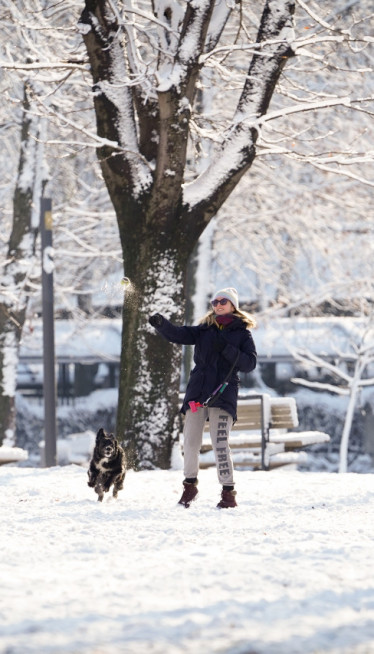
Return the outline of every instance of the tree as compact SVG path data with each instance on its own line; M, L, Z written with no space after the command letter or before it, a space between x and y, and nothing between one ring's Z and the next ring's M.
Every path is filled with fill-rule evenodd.
M0 42L0 67L5 71L1 78L0 125L2 179L0 187L1 236L0 335L0 443L14 444L16 414L15 399L19 346L27 320L32 330L32 315L41 311L39 238L40 200L47 183L48 193L53 199L54 244L55 252L55 307L77 317L81 323L89 314L89 302L83 302L98 285L103 286L103 280L115 265L120 273L122 262L118 233L108 195L102 191L101 171L96 160L90 156L92 148L85 152L84 159L77 156L83 146L74 132L74 146L66 129L62 140L57 108L66 116L77 110L85 117L85 93L80 92L80 76L82 68L76 46L84 47L74 28L78 15L71 17L73 2L54 7L44 0L6 2L0 11L3 33ZM66 51L70 53L69 61L65 60ZM7 48L11 39L12 49ZM87 113L92 114L91 104Z
M266 122L291 119L297 113L342 105L348 109L355 105L351 98L309 94L304 103L291 96L269 115L269 105L282 71L299 47L304 53L330 37L318 38L317 29L331 30L331 40L336 45L344 40L350 46L355 37L309 12L318 27L310 37L295 40L294 24L295 0L267 0L262 7L257 24L253 25L253 13L240 3L205 0L185 2L121 2L113 0L86 0L79 24L90 61L98 136L102 139L98 152L104 178L117 216L126 274L133 283L131 301L124 304L124 315L118 415L118 435L124 441L130 461L143 467L168 467L172 443L180 426L177 416L180 351L155 335L147 323L148 315L157 311L178 322L183 320L185 272L188 259L200 235L255 160L257 142ZM201 105L199 93L204 67L213 76L221 76L226 90L232 80L236 108L228 121L216 119L213 123L198 113ZM201 163L204 157L200 142L208 132L217 147L203 168L194 165L195 158ZM223 100L217 95L218 112ZM258 35L252 41L250 35L255 29ZM249 57L243 66L243 51Z
M355 408L360 391L364 388L374 385L374 378L367 375L374 360L374 347L372 343L373 330L370 320L366 320L366 325L356 334L357 338L356 343L351 333L351 340L348 344L348 352L337 352L337 362L330 361L307 350L294 350L295 359L307 366L316 366L327 371L333 379L340 380L338 384L313 381L295 377L292 381L301 385L318 390L323 390L349 397L340 444L339 473L347 472L347 463L349 440ZM347 362L349 363L351 370L347 370Z
M279 316L299 315L308 316L330 313L338 315L358 315L371 309L366 300L374 300L371 271L367 264L371 259L374 224L368 218L368 208L371 202L372 188L346 176L310 169L307 181L305 167L294 161L267 159L267 165L258 157L250 176L245 176L230 197L230 206L224 206L217 215L216 230L213 242L214 266L219 279L233 278L241 293L241 300L253 303L258 313L258 323ZM348 126L337 118L336 129L346 133Z
M26 315L27 306L30 295L30 281L35 273L35 247L39 223L39 203L45 182L43 178L42 145L41 147L43 125L41 120L30 115L30 104L27 89L25 85L22 109L22 123L19 165L13 200L13 220L6 260L3 268L0 299L0 423L2 427L0 434L0 445L4 435L6 444L14 444L15 432L15 403L16 375L19 347Z
M153 14L104 1L87 0L80 24L90 61L94 85L94 98L98 135L108 141L98 151L104 177L117 217L123 250L126 275L130 277L135 289L130 305L125 306L118 414L118 434L124 441L131 460L145 467L169 467L172 442L178 430L177 412L180 352L165 342L159 341L147 323L148 314L158 311L177 321L183 319L185 271L188 259L201 233L253 161L258 131L255 126L246 124L245 116L266 114L274 87L288 58L293 55L291 45L294 2L266 3L257 39L258 49L264 45L266 56L254 53L238 105L235 124L225 136L219 156L200 176L185 186L189 133L203 56L208 56L216 46L231 12L231 4L223 7L211 1L188 2L184 12L180 3L153 3ZM148 70L141 51L148 39L158 41L151 58L158 58L157 66ZM134 20L143 16L147 21L143 23L140 48L135 37Z
M371 203L374 172L371 140L368 136L373 118L373 99L361 105L360 111L352 111L343 106L336 106L333 111L295 112L264 123L256 145L257 155L249 175L245 175L217 216L217 226L213 244L215 264L220 280L232 276L243 291L242 299L252 301L259 313L258 322L276 315L320 315L321 311L341 312L348 315L361 313L362 299L372 297L371 277L367 262L371 257L371 245L374 226L368 218L368 208ZM314 17L296 11L297 56L290 60L273 95L272 106L280 111L285 106L294 110L292 99L298 99L306 109L311 101L324 98L326 91L331 98L372 98L370 75L364 72L372 70L372 44L366 40L361 19L368 13L370 7L356 3L323 3L323 7L310 2L306 8ZM345 41L342 34L362 37L362 41ZM304 34L310 45L301 44L298 36ZM340 29L340 42L333 38ZM323 12L324 18L317 17Z

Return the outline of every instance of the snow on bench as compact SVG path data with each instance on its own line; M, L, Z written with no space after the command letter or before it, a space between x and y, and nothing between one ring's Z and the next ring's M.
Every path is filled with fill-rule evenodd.
M28 455L27 451L22 449L22 448L6 446L0 446L0 465L12 463L17 463L21 461L24 461L28 459Z
M280 451L275 448L271 448L271 443L268 451L269 459L268 469L272 469L285 466L294 467L301 464L306 464L308 460L308 456L306 452ZM235 469L261 469L261 449L236 451L232 451L233 464ZM200 469L205 469L215 465L215 460L214 453L211 449L200 456Z

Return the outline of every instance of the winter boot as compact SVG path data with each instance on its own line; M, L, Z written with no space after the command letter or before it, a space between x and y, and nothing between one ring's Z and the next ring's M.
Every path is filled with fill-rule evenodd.
M233 508L237 506L236 497L236 491L234 490L227 490L223 489L221 495L221 499L219 503L217 504L217 508Z
M191 502L195 500L198 493L197 486L198 482L191 483L186 481L183 482L184 490L182 496L178 503L182 505L186 508L190 507Z

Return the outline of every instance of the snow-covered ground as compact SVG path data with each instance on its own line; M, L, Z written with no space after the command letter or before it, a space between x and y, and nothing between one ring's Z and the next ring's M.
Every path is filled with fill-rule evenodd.
M75 465L46 469L0 466L1 504L0 512L1 546L0 573L0 653L5 654L193 654L197 652L227 654L372 654L374 650L374 477L370 474L305 473L282 470L269 472L236 472L239 508L219 511L215 507L220 492L214 469L200 471L200 498L187 510L178 505L182 476L181 470L129 473L119 499L97 503L94 491L86 486L86 469Z

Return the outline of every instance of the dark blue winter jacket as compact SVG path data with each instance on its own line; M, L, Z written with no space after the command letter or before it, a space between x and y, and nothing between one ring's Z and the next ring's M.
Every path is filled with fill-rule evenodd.
M242 320L234 316L234 320L221 331L215 324L209 326L205 324L194 326L176 326L164 318L162 325L155 328L170 342L188 345L195 345L194 352L194 360L195 366L191 372L181 410L184 414L189 407L188 402L193 401L203 403L225 379L238 355L237 361L223 393L219 394L214 406L224 409L236 420L237 400L239 382L238 371L249 372L255 369L257 360L256 348L251 334Z

